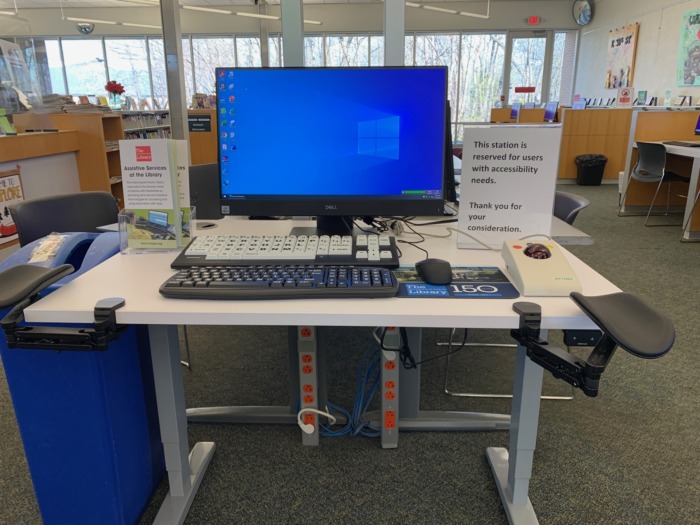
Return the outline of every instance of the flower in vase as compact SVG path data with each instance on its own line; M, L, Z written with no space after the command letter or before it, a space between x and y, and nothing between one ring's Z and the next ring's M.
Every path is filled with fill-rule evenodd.
M123 85L113 80L107 83L104 87L105 90L111 94L120 95L124 93L125 89Z

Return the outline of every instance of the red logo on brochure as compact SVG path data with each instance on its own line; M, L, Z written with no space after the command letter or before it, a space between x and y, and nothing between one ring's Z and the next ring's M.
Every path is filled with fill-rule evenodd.
M136 156L136 162L152 162L152 157L151 146L135 146Z

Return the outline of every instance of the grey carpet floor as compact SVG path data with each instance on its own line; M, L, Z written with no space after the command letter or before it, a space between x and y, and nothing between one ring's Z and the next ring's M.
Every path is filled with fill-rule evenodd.
M541 524L695 524L700 522L700 479L698 350L700 330L696 316L700 284L700 244L680 244L680 228L645 228L640 217L617 218L617 186L562 187L590 198L593 205L580 213L575 225L595 238L593 246L570 247L572 252L624 289L638 294L670 315L677 329L677 342L669 355L657 361L643 361L618 350L603 378L599 397L593 400L577 392L573 401L543 401L530 495ZM359 437L322 438L320 447L302 447L299 429L293 426L190 424L188 432L189 442L216 441L217 449L185 523L190 524L470 524L499 525L507 523L484 453L487 446L508 446L507 432L402 432L397 450L382 450L377 438ZM183 370L187 406L284 404L287 396L286 329L246 327L188 327L193 370ZM0 375L0 524L41 523L4 376ZM467 349L452 356L448 384L450 390L507 393L512 386L513 351L508 349ZM356 389L356 367L372 338L368 329L337 328L331 334L328 377L330 402L350 408ZM455 398L444 394L445 359L437 359L422 366L422 409L510 412L509 400ZM434 343L447 340L447 330L424 330L424 358L445 352ZM507 332L471 330L471 341L510 343ZM146 509L141 524L151 523L168 486L163 480ZM567 395L571 389L545 374L544 394ZM561 333L551 332L550 339L560 341Z

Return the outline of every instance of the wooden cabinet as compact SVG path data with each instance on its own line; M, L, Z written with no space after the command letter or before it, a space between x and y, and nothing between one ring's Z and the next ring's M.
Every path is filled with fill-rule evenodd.
M188 110L189 126L190 164L195 165L218 163L217 155L218 151L217 134L217 113L215 109Z
M607 159L603 179L618 181L619 173L625 169L626 150L629 139L632 112L632 108L594 109L576 110L568 108L560 109L563 128L558 171L558 179L576 179L578 169L574 160L578 155L589 154L603 154Z
M121 183L121 166L118 141L125 139L154 139L171 137L169 110L145 111L95 112L90 113L18 114L14 116L14 123L20 132L30 129L45 129L72 130L77 132L79 147L76 157L80 187L81 191L109 191L117 198L121 207L123 199L123 191ZM208 126L198 126L189 133L191 165L217 163L217 117L215 108L205 110L190 110L189 114L197 116L200 121L207 120Z

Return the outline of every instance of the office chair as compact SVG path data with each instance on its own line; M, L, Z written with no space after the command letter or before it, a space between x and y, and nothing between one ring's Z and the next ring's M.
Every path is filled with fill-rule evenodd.
M638 159L627 180L625 191L622 197L618 211L618 216L626 216L622 212L631 179L644 183L652 183L657 185L652 201L647 211L644 226L675 226L675 224L648 224L648 220L654 207L659 192L663 183L668 184L666 211L664 215L668 216L669 212L671 192L671 183L678 182L689 183L689 178L666 170L666 146L660 143L637 142Z
M556 191L555 194L553 215L571 225L578 215L579 211L590 205L590 201L584 197L570 193L561 191Z
M590 200L584 197L570 193L556 190L554 202L553 215L569 224L573 224L580 210L585 208L590 205ZM455 397L501 398L511 398L512 394L490 394L452 391L448 387L450 359L450 353L447 353L446 360L443 389L446 394ZM509 348L515 349L516 344L486 343L465 343L465 347ZM542 399L561 400L568 400L573 399L573 387L571 396L542 396ZM448 345L450 349L456 344L453 341L456 329L452 329ZM438 343L439 346L444 343Z
M92 191L70 194L58 195L27 200L9 206L9 211L16 226L20 246L24 246L31 242L54 232L98 232L97 227L117 223L119 210L115 199L110 192Z

